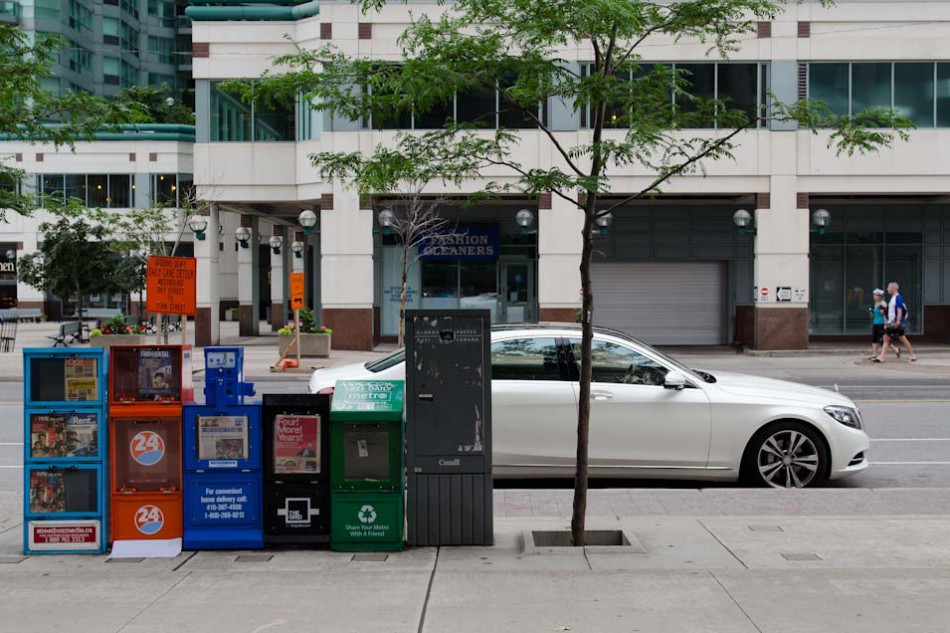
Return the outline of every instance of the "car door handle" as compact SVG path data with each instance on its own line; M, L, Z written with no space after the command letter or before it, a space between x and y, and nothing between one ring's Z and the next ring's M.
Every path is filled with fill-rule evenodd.
M613 398L613 393L605 391L592 391L589 397L593 400L608 400Z

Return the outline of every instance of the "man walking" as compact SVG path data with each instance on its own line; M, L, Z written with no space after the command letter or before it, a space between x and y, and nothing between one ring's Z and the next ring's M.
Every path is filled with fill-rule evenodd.
M888 284L887 290L891 297L888 304L888 315L886 327L886 335L883 340L882 350L880 356L876 358L874 362L883 362L890 345L899 341L907 348L910 361L913 362L917 360L915 353L905 333L905 327L907 315L907 309L902 297L899 292L899 285L896 281Z

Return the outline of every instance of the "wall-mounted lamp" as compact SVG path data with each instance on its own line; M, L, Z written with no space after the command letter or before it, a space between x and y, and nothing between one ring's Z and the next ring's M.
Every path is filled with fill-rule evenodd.
M379 212L377 219L383 235L390 235L392 232L392 228L395 222L395 213L390 209L385 209Z
M750 212L741 208L733 214L733 222L737 228L737 230L740 235L751 234L755 235L755 229L752 225L752 216Z
M240 227L236 229L235 234L236 239L240 246L240 247L245 249L249 247L249 243L251 238L251 230L246 227Z
M280 254L283 241L281 237L276 235L273 235L269 238L268 243L274 255L278 255Z
M205 240L205 231L208 225L208 221L206 217L201 215L193 215L188 223L189 227L195 234L195 238L199 241Z
M600 235L604 236L608 235L614 220L612 212L608 212L595 216L595 224Z
M304 242L295 240L291 245L291 249L294 254L295 258L302 258L302 254L304 250Z
M532 232L531 228L535 221L535 215L530 209L520 209L515 215L515 220L522 234L528 234Z
M824 235L831 222L831 213L825 209L819 209L814 211L811 218L813 227L812 232L816 232L820 235Z
M298 222L304 230L305 236L309 236L317 222L317 216L311 209L303 209L298 216Z

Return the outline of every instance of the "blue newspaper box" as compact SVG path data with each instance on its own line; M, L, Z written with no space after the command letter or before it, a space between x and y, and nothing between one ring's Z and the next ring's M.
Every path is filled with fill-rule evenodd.
M68 349L33 348L24 350L24 534L23 551L28 554L49 553L101 553L106 550L108 530L107 493L107 362L104 349Z
M244 404L244 397L253 395L253 385L242 381L242 350L238 348L205 348L206 369L205 404L184 406L184 548L189 550L208 549L254 549L263 547L263 524L261 490L261 420L259 404Z

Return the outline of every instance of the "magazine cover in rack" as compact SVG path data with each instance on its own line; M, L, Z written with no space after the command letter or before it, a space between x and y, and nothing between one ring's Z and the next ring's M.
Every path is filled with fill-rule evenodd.
M159 400L177 399L179 388L179 377L175 375L172 351L167 349L140 349L139 354L139 398L145 400Z
M198 457L202 460L232 460L245 459L249 458L248 433L248 420L246 416L200 416L197 421L198 433Z
M294 473L320 473L320 428L321 420L319 415L279 415L275 417L274 472L279 474Z
M98 399L97 359L93 358L72 358L65 360L64 369L64 387L67 401L94 401Z
M65 502L65 483L64 474L60 471L31 471L30 476L30 513L45 513L62 512L66 511Z

